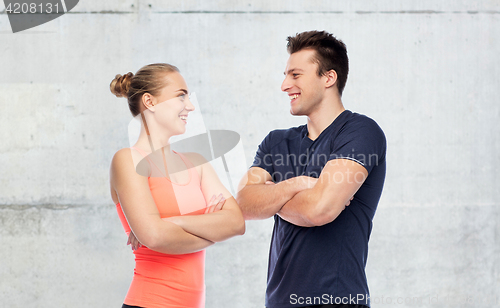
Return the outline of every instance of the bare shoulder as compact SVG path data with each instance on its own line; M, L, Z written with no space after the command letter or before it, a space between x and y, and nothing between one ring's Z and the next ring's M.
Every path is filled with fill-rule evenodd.
M111 168L122 167L129 165L134 163L133 162L135 157L138 153L133 153L137 151L132 151L132 149L128 148L122 148L115 153L112 159Z
M119 166L117 165L122 165L132 161L132 152L130 148L122 148L115 153L112 159L112 161L111 168Z
M111 173L115 172L119 170L123 172L127 170L135 172L139 169L145 169L140 173L148 175L149 164L145 163L144 157L137 151L130 148L124 148L117 151L114 155L112 159L111 166Z

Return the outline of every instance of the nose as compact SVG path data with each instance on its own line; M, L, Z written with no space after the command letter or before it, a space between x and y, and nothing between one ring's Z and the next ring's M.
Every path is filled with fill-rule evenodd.
M194 111L195 109L195 107L191 101L190 97L188 96L186 100L184 102L185 106L184 109L189 112Z
M283 82L282 81L281 89L283 92L287 92L291 87L290 80L289 81L289 76L285 76L285 78Z

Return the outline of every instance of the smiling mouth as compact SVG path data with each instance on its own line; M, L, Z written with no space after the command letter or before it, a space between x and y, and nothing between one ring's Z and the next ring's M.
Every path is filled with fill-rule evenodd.
M299 94L292 94L294 95L289 95L289 97L292 102L299 97Z
M187 121L187 116L183 115L182 115L178 117L182 118L180 119L186 121Z

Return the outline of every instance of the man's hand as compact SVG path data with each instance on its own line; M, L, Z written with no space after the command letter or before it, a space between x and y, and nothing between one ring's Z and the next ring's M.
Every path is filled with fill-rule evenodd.
M346 206L346 207L350 205L350 200L351 202L354 198L354 196L352 197L351 198L347 203L345 206Z

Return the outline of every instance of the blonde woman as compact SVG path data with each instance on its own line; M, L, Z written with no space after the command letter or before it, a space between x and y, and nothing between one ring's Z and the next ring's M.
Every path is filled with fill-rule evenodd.
M114 156L111 164L110 177L111 195L134 252L136 265L132 282L122 307L204 307L205 297L204 268L206 247L244 233L245 225L241 212L235 200L221 183L211 166L201 155L194 153L178 153L170 149L169 137L185 133L189 113L195 109L189 98L189 89L176 66L161 63L146 65L135 74L117 75L110 85L111 92L118 97L126 97L132 115L141 118L141 131L137 142L132 147L119 150Z

